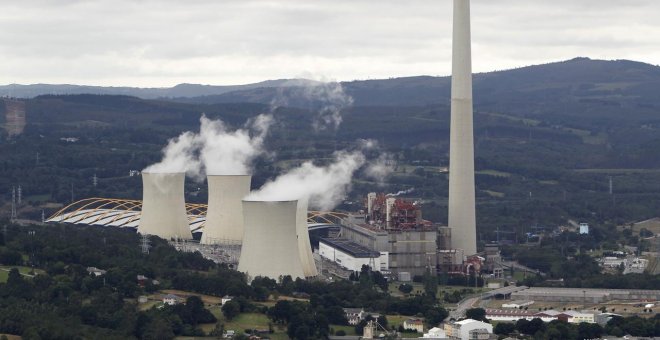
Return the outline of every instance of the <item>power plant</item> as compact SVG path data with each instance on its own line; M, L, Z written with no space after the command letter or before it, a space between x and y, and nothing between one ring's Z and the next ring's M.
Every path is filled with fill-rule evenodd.
M205 244L241 244L243 237L243 207L242 200L250 193L250 188L251 176L247 175L207 175L208 187L208 206L206 216L206 220L200 243Z
M300 278L305 278L304 260L300 256L297 218L299 209L298 201L243 201L244 225L244 235L238 270L246 274L251 278L259 276L264 276L277 279L282 276L290 275L293 279Z
M143 188L143 197L140 221L137 230L140 234L154 235L168 240L173 239L192 239L192 234L189 227L188 215L187 215L184 196L184 187L185 173L156 173L142 172Z
M364 207L349 213L338 213L342 217L332 222L325 221L312 228L332 228L340 231L321 241L320 257L345 270L354 271L364 264L403 280L407 277L432 273L465 274L469 269L478 267L476 235L472 85L470 33L470 0L454 0L449 183L448 228L423 219L419 203L399 198L394 194L367 193ZM251 175L208 175L208 205L185 203L184 192L185 172L146 172L142 174L143 186L143 200L134 202L118 204L131 212L121 213L121 209L107 208L106 203L90 209L89 203L71 213L62 209L48 221L136 227L140 234L157 236L169 240L192 240L192 232L202 231L200 243L193 251L202 249L216 255L229 249L240 249L240 255L232 256L232 265L237 263L238 270L253 278L257 276L307 278L320 275L313 254L309 235L308 198L292 200L270 201L246 199L250 193Z
M466 255L472 255L477 253L476 236L475 193L473 120L470 22L470 0L454 0L453 7L453 32L451 100L449 179L448 225L452 232L452 249L462 249Z

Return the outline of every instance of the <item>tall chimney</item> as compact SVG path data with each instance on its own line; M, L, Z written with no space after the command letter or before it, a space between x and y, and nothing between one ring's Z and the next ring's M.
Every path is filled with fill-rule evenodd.
M452 231L452 249L463 249L466 255L471 255L477 252L476 243L475 193L474 174L473 106L472 95L470 12L470 0L454 0L453 17L453 38L452 71L450 143L448 224Z

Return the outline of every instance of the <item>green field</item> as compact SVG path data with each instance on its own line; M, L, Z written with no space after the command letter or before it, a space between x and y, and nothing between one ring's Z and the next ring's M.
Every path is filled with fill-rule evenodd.
M31 277L32 268L30 267L18 266L0 266L0 282L4 283L5 282L6 282L8 277L9 271L13 268L17 268L21 274L25 277ZM40 274L44 273L44 271L39 269L34 269L35 274Z

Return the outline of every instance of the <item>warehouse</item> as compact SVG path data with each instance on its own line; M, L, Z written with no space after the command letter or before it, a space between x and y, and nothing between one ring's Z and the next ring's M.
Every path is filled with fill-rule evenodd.
M324 238L319 241L319 253L323 258L336 263L342 267L352 271L360 271L363 265L367 265L376 271L386 271L389 269L388 256L388 252L379 252L373 251L361 245L345 239L328 239Z

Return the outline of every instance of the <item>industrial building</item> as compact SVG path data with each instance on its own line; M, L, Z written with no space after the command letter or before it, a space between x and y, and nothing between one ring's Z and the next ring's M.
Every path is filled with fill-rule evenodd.
M480 339L484 338L489 340L489 335L493 333L493 327L491 324L471 319L465 319L465 320L449 322L444 325L444 329L447 337L450 339L459 339L463 340ZM478 335L485 335L485 337L481 337Z
M322 238L319 242L319 252L320 256L328 260L336 263L347 270L356 271L360 271L363 265L367 265L375 271L389 271L388 263L389 257L387 252L379 252L373 251L368 248L345 239L336 239Z
M184 197L184 187L185 173L156 173L142 172L143 186L143 197L141 215L137 231L141 234L155 235L165 239L192 239Z
M341 232L342 238L363 246L374 252L383 253L388 253L389 270L394 274L407 273L414 275L422 275L428 270L434 272L437 264L437 228L430 222L422 219L422 212L418 205L399 198L389 197L383 194L369 193L366 202L367 211L352 214L342 221Z
M570 288L526 287L528 288L517 291L511 293L511 299L524 300L559 302L596 303L601 303L614 300L629 301L656 301L660 300L660 290L640 290L618 289Z
M243 207L242 200L249 194L250 188L251 176L247 175L207 175L208 185L208 204L206 216L206 221L200 241L201 244L241 244L243 237Z

